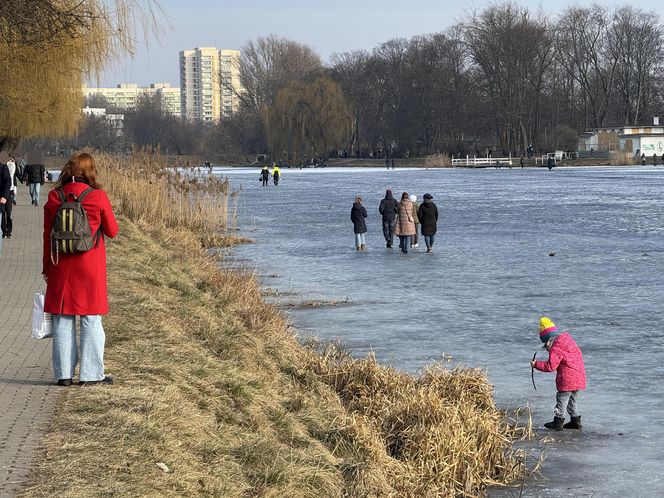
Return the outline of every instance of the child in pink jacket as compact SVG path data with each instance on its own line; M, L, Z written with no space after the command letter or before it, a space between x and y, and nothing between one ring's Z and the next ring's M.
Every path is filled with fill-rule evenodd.
M546 428L560 431L564 429L582 429L581 420L577 407L577 399L578 391L586 389L586 378L582 352L570 335L566 332L560 333L554 323L548 317L541 317L539 327L539 336L549 353L548 361L531 361L531 366L539 371L548 372L556 371L556 384L557 392L554 413L554 421L544 424ZM563 425L565 418L565 412L569 413L572 421Z

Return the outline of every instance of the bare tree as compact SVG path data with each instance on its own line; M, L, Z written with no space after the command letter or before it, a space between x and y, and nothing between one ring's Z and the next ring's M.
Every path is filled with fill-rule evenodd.
M551 63L552 43L546 18L542 15L537 16L532 14L526 9L511 3L490 6L479 14L473 15L470 21L462 25L464 40L473 59L481 73L487 94L490 99L498 140L504 153L524 150L528 143L528 127L532 127L532 120L536 112L536 105L542 91L544 75Z
M608 35L610 16L608 10L597 3L588 8L570 7L564 11L558 23L556 46L558 60L561 66L579 85L584 100L585 126L597 127L603 125L608 112L614 87L617 63L616 55L612 52Z
M612 57L617 61L616 70L616 89L619 95L619 104L622 109L621 123L625 125L630 124L634 125L638 124L652 97L655 93L656 81L661 78L661 73L664 66L663 34L658 22L657 16L653 12L648 13L632 7L624 7L615 11L607 36Z
M278 91L288 82L302 77L323 68L319 57L309 46L274 35L269 35L248 42L242 46L239 64L240 81L242 89L238 95L244 107L260 114L273 102Z

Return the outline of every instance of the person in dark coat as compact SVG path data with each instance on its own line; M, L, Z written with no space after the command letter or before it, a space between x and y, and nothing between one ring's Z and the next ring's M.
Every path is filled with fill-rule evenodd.
M399 204L394 198L391 190L387 190L385 197L381 202L379 207L379 211L382 216L382 224L383 234L385 238L387 248L392 248L396 222L396 216Z
M7 165L0 163L0 218L4 220L5 212L5 206L11 202L10 195L11 181L11 177ZM0 255L2 248L2 238L4 238L4 233L3 236L0 240ZM0 227L0 233L2 230Z
M353 223L354 228L356 249L359 251L364 251L366 247L365 242L365 235L367 231L367 228L365 220L368 216L366 208L362 204L362 198L357 196L351 210L350 218Z
M262 186L267 186L268 184L268 180L270 176L270 174L267 164L266 166L265 164L260 173L260 178L262 182Z
M434 237L437 231L438 210L436 204L433 202L431 194L427 193L423 197L423 202L420 206L418 212L418 216L421 226L421 232L424 238L428 253L431 253L434 243Z
M37 163L29 161L25 168L23 173L25 182L28 184L30 195L32 199L32 205L37 206L39 205L40 193L40 187L44 184L45 168L43 163Z

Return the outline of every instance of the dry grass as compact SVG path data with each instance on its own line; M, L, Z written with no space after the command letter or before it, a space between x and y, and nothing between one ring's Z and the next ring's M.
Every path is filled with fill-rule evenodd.
M265 304L254 276L219 268L201 245L201 233L176 222L185 211L175 211L161 218L151 209L143 211L128 200L143 194L129 191L119 179L112 191L114 200L125 199L120 237L109 245L110 315L104 320L107 337L106 368L116 379L116 385L63 389L34 467L32 481L22 495L30 497L56 496L75 497L194 496L217 497L398 497L479 496L487 485L511 483L523 469L523 458L511 450L513 440L529 435L529 425L517 430L494 405L491 388L481 370L433 367L417 378L377 364L372 357L355 361L336 347L301 346L276 308ZM165 472L156 465L164 463L171 471ZM151 184L140 181L142 190Z
M638 159L634 157L633 153L628 153L624 151L611 151L609 158L609 164L612 166L617 166L630 165L639 164Z
M449 156L446 154L436 154L430 155L425 157L425 167L430 168L452 167L452 163Z

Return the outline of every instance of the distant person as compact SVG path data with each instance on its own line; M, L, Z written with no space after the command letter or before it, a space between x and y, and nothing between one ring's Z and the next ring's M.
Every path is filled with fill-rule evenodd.
M641 158L641 162L642 166L645 166L646 162L646 157L645 153L642 153Z
M547 167L550 172L555 165L555 159L553 156L549 156L547 160Z
M493 149L489 148L487 154L488 158L492 158L492 150Z
M524 159L523 154L520 158L520 166L522 170L524 167L525 160Z
M28 153L28 158L27 163L24 169L24 181L27 183L33 206L39 206L40 196L40 188L45 182L45 168L38 152Z
M275 164L273 165L272 174L273 182L275 186L278 186L280 180L280 176L281 176L279 167Z
M415 233L412 238L411 243L411 247L415 248L419 248L418 239L418 228L420 223L418 215L418 211L420 206L420 204L416 202L417 200L417 196L411 194L409 198L413 205L413 218L415 226Z
M366 221L365 220L368 216L366 208L362 204L362 198L357 196L351 210L350 218L353 224L354 229L356 250L360 251L364 251L366 247L365 243L365 235L367 231Z
M390 161L391 167L391 169L395 169L395 162L393 157Z
M260 178L262 182L262 186L267 186L270 175L269 169L267 165L263 165L265 166L261 169L260 176Z
M423 197L423 202L420 206L418 212L418 216L421 226L421 232L424 238L427 249L427 253L431 253L434 245L434 237L437 231L438 210L436 205L433 201L433 197L427 192Z
M385 198L380 201L379 212L382 216L382 224L383 234L386 241L386 247L391 248L393 244L393 240L395 232L396 216L400 204L393 197L392 190L386 190Z
M1 220L0 227L0 232L2 232L2 237L0 240L0 252L1 254L2 244L1 240L5 237L4 231L5 219L5 210L8 203L11 203L10 198L11 177L7 165L0 162L0 216Z
M2 238L12 238L13 222L13 214L12 216L13 207L16 203L17 178L16 173L17 169L15 159L10 157L7 162L6 165L9 175L9 195L6 199L6 202L3 204L4 212L2 216L1 226Z
M592 146L590 149L590 156L592 159L594 151L593 147Z
M75 153L63 167L54 189L50 191L44 210L43 253L42 275L47 283L45 298L44 311L52 314L53 339L52 362L54 376L60 386L71 386L76 366L80 358L79 384L113 384L113 379L104 373L104 362L105 334L102 325L102 316L108 313L105 237L115 237L119 229L108 197L97 182L97 171L94 158L86 153ZM89 250L82 252L64 251L50 236L58 218L66 218L66 212L59 211L64 199L73 200L73 195L80 199L81 207L85 210L94 242ZM80 316L80 357L77 345L76 316Z
M398 206L397 221L396 219L395 234L399 237L400 243L400 248L403 253L408 253L408 249L410 245L412 236L415 234L415 225L413 217L413 205L409 198L409 194L404 191Z
M582 429L581 418L577 405L578 391L586 389L586 376L582 352L571 336L566 332L559 332L554 323L548 317L541 317L539 324L539 338L549 353L548 361L531 361L531 367L539 371L546 372L556 371L556 404L554 410L554 421L543 424L546 428L558 431L565 429ZM571 420L568 424L564 424L566 412L570 414Z
M390 168L390 162L389 158L386 158L385 161L385 165L387 170L391 169Z

